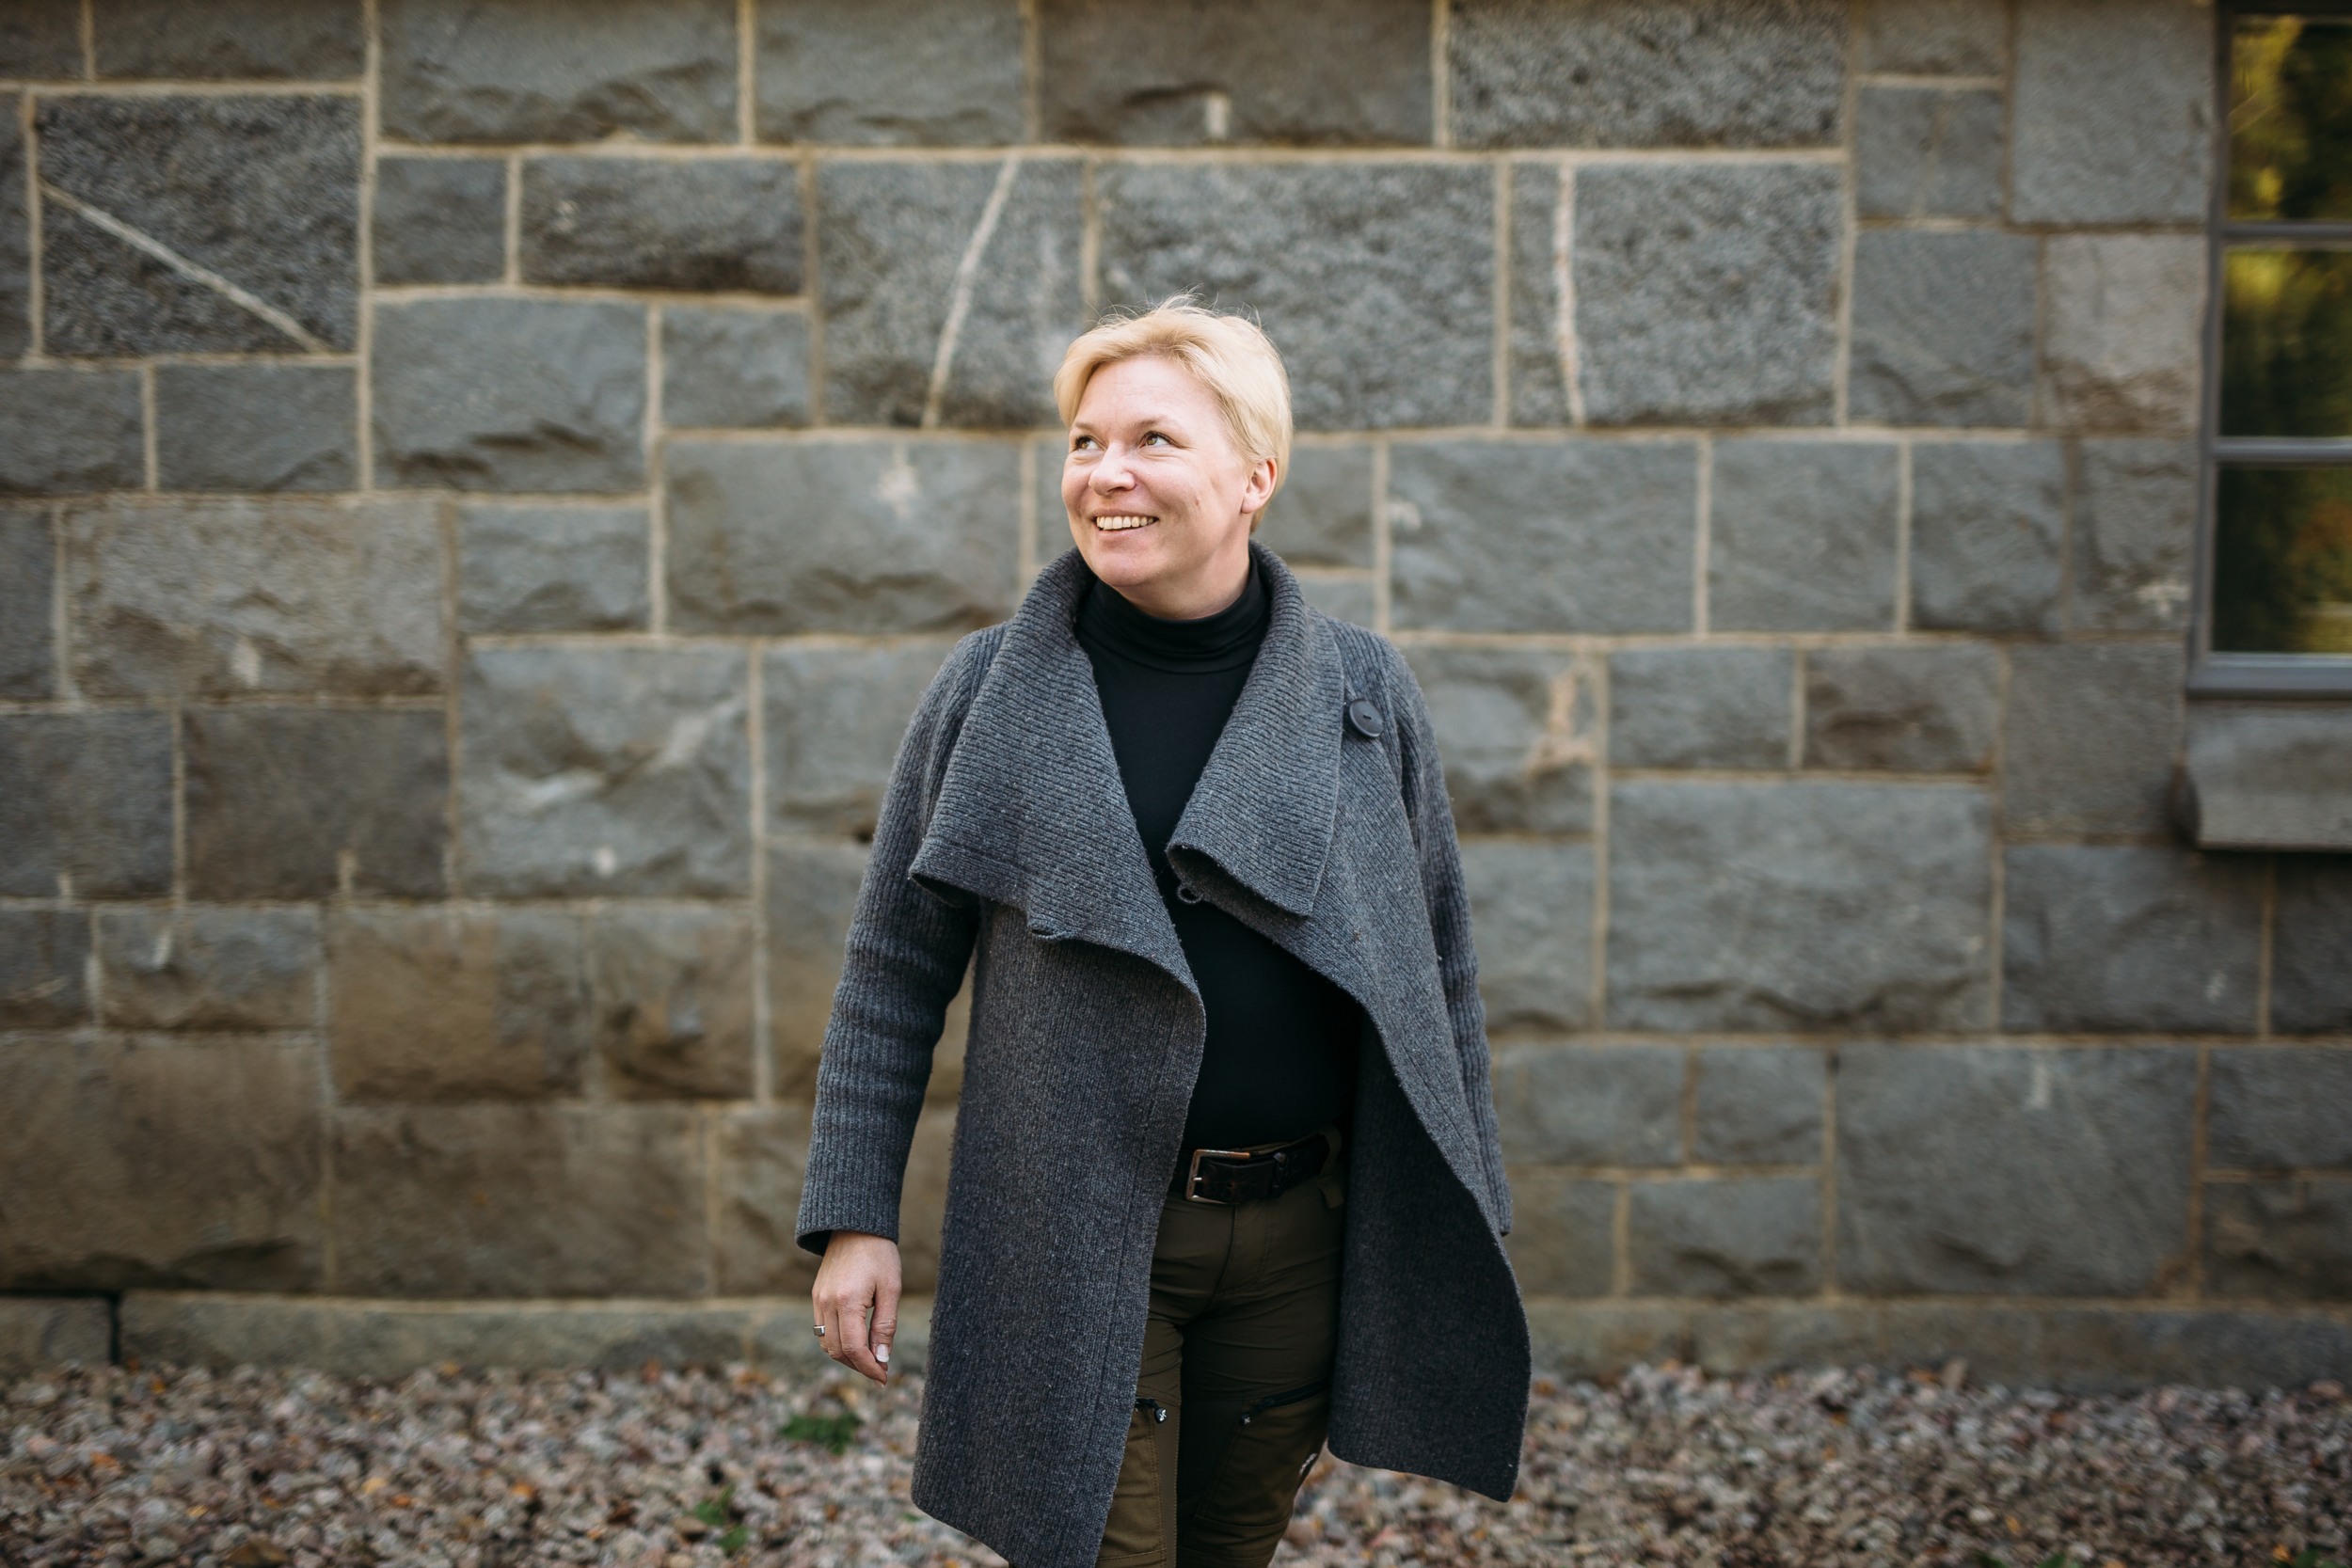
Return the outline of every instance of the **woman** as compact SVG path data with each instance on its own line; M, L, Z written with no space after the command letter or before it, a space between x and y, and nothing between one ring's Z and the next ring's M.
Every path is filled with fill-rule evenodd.
M1010 621L961 640L920 703L893 766L824 1045L798 1235L823 1259L813 1291L818 1333L833 1358L881 1380L896 1323L899 1184L946 1008L971 964L971 1018L946 1203L914 1500L1027 1568L1268 1562L1326 1429L1335 1454L1508 1497L1515 1481L1528 1382L1528 1329L1501 1240L1510 1222L1466 901L1440 768L1419 688L1386 640L1313 611L1280 562L1249 538L1287 464L1292 424L1281 361L1255 325L1175 302L1081 336L1054 380L1069 437L1061 491L1075 548L1045 567Z

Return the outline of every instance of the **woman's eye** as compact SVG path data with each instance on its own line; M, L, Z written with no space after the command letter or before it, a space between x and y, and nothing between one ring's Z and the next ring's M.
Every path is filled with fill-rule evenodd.
M1168 444L1168 438L1163 434L1155 431L1147 433L1143 439L1143 444L1147 445L1156 442L1164 445Z
M1072 451L1083 451L1091 449L1095 444L1093 437L1081 436L1073 439Z

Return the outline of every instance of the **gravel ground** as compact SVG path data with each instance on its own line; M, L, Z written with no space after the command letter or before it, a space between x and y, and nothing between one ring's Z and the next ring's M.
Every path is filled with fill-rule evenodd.
M995 1565L1001 1561L906 1502L920 1379L878 1391L844 1377L771 1378L747 1370L461 1375L450 1367L390 1383L245 1369L227 1374L165 1367L68 1369L0 1386L0 1560L11 1564L120 1563L517 1565ZM1323 1460L1311 1476L1279 1564L1707 1564L1733 1568L1900 1563L2112 1565L2328 1563L2352 1557L2352 1405L2335 1384L2264 1395L2176 1389L2106 1400L1965 1386L1964 1370L1725 1380L1671 1367L1637 1370L1613 1385L1537 1383L1520 1494L1499 1505L1439 1484Z

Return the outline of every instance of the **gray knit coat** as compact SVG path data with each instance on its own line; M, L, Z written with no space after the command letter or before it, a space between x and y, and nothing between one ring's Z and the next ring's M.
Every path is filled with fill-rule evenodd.
M1087 570L1074 549L1045 567L1010 621L962 639L912 718L891 772L824 1041L798 1235L814 1251L837 1228L898 1236L902 1176L946 1007L971 965L973 1002L947 1192L913 1500L1025 1568L1084 1568L1094 1561L1119 1468L1138 1374L1157 1223L1202 1051L1204 1010L1126 800L1089 664L1072 629ZM1279 944L1348 992L1363 1009L1329 1446L1342 1459L1441 1478L1502 1499L1515 1485L1530 1375L1527 1321L1501 1239L1510 1223L1465 889L1431 726L1414 677L1386 640L1316 612L1277 557L1252 544L1272 601L1263 645L1167 849L1182 883Z

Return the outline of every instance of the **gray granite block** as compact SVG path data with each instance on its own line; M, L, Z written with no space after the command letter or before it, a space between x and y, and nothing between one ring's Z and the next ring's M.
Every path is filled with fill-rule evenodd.
M2277 910L2272 956L2270 1027L2283 1033L2352 1032L2352 870L2341 855L2283 856L2278 863Z
M18 0L0 15L0 76L78 80L83 74L84 63L80 33L81 0Z
M840 976L847 933L868 856L865 845L846 840L783 839L771 845L767 888L768 978L775 1092L783 1098L813 1097L834 993Z
M29 349L31 339L31 265L26 151L23 133L20 94L0 92L0 357L13 358ZM0 31L0 51L8 47L5 33ZM2 65L0 74L12 74ZM0 30L10 24L0 20Z
M210 0L199 6L179 0L93 0L91 31L97 72L100 77L279 79L316 81L358 77L364 67L365 44L362 7L354 0Z
M2185 625L2190 596L2199 472L2195 444L2172 439L2098 439L2080 443L2075 502L2073 623L2079 630L2172 631Z
M1513 1269L1523 1291L1549 1296L1586 1298L1609 1295L1613 1289L1614 1219L1619 1183L1538 1167L1520 1167L1510 1172L1515 1228L1506 1243Z
M1809 650L1805 657L1805 730L1804 763L1807 768L1904 772L1981 772L1991 768L1999 721L2002 661L1995 648L1976 642L1916 645L1833 647Z
M2212 1168L2248 1170L2352 1169L2352 1120L2343 1116L2343 1107L2352 1101L2352 1053L2317 1045L2215 1050L2210 1062L2207 1163Z
M1513 161L1503 166L1508 193L1508 421L1518 426L1566 425L1574 422L1584 389L1580 365L1581 347L1562 312L1573 310L1574 202L1578 166ZM1577 398L1569 397L1573 380Z
M40 700L54 695L56 689L56 628L55 624L56 546L52 519L48 510L24 506L0 506L0 700Z
M172 887L172 723L166 713L118 709L86 713L30 713L0 715L0 895L29 897L131 897L161 895Z
M2044 418L2062 425L2097 429L2191 430L2199 420L2203 375L2207 251L2202 235L2053 235L2047 244L2042 365Z
M1894 628L1899 455L1891 445L1739 439L1720 442L1713 451L1708 580L1709 629L1784 631Z
M1590 662L1568 653L1521 648L1430 646L1413 645L1407 656L1431 714L1456 829L1469 833L1583 833L1592 828L1596 713L1595 671Z
M67 1029L88 1022L91 1016L90 968L90 916L83 911L35 908L0 908L0 1029Z
M170 909L101 910L97 918L97 947L105 1023L142 1029L232 1030L310 1029L318 1022L318 986L323 958L319 913L309 908L244 909L199 905Z
M1914 446L1910 572L1912 625L1929 630L2049 632L2058 629L2063 566L2065 471L2063 451L2056 442L1919 443Z
M770 648L763 660L768 802L771 831L780 833L871 839L892 759L915 706L953 644L943 638L873 642L787 643Z
M187 877L192 893L206 898L316 898L337 894L430 898L447 893L449 763L445 718L437 711L238 706L191 709L184 717Z
M2004 96L1996 89L1947 89L1907 87L1863 87L1858 97L1855 154L1857 212L1862 217L1996 217L2001 208L2005 123Z
M523 161L519 237L519 275L529 282L796 293L802 289L803 251L799 170L794 165L771 159L675 159L547 156Z
M1623 648L1610 657L1609 760L1617 767L1676 768L1785 768L1789 760L1795 657L1788 648L1729 646Z
M758 0L755 12L757 126L763 140L869 145L993 145L1020 141L1023 135L1023 23L1018 0L979 0L944 8L925 0Z
M103 1296L28 1296L0 1299L0 1378L23 1378L64 1365L103 1366L111 1360L114 1304Z
M1505 1046L1496 1052L1493 1066L1494 1092L1504 1152L1513 1163L1583 1165L1670 1166L1683 1159L1680 1110L1686 1073L1685 1054L1680 1048L1661 1045L1546 1045Z
M1328 574L1311 571L1299 578L1301 591L1309 604L1331 618L1375 630L1376 602L1373 584L1368 576L1359 574Z
M586 970L596 1047L602 1063L606 1093L622 1100L750 1100L755 1091L755 939L747 911L706 906L659 907L612 905L591 916L587 926Z
M2207 215L2213 134L2215 26L2210 9L2190 0L2038 0L2017 8L2010 217L2028 224L2202 223Z
M1470 838L1461 844L1462 873L1468 888L1479 963L1479 990L1489 1032L1499 1036L1534 1031L1560 1032L1585 1027L1592 1022L1594 853L1590 846Z
M331 491L354 488L357 483L357 372L346 366L247 363L240 364L159 364L153 372L158 485L164 490Z
M796 310L766 310L729 307L665 307L661 315L662 420L669 427L768 427L806 425L810 420L809 325L805 314Z
M1373 451L1368 444L1352 442L1343 445L1293 446L1290 470L1275 499L1262 514L1257 538L1295 567L1369 568L1373 563Z
M724 1295L804 1295L813 1284L818 1259L797 1245L797 1219L813 1111L805 1101L788 1101L783 1104L733 1107L714 1117L713 1177L720 1197L713 1237L716 1290Z
M1855 420L1900 425L2022 426L2028 422L2033 391L2037 242L2029 237L1985 231L1872 230L1857 236L1854 262L1850 406Z
M2187 705L2185 738L2170 801L2175 824L2200 847L2210 849L2285 849L2323 851L2352 849L2352 792L2341 787L2352 771L2352 704L2307 699L2252 703L2201 698ZM2284 870L2326 862L2285 862Z
M642 629L649 616L649 520L643 505L555 506L529 504L471 503L457 509L457 610L460 629L475 634Z
M433 158L379 156L372 227L374 277L377 285L440 284L496 281L505 274L506 161L490 158Z
M2251 1033L2255 1024L2262 940L2264 868L2243 857L2210 856L2166 847L2026 845L2006 850L2002 1022L2010 1030L2053 1032Z
M0 444L0 494L52 494L141 488L145 482L143 415L138 375L134 370L0 369L0 427L8 431L8 441Z
M2169 827L2168 800L2183 720L2183 654L2175 642L2153 643L2019 644L2010 651L2010 680L2000 771L2006 824L2012 833L2154 833Z
M2306 1179L2207 1183L2204 1187L2203 1291L2210 1296L2338 1302L2352 1294L2352 1183Z
M1821 1183L1810 1177L1741 1177L1738 1178L1639 1181L1629 1188L1629 1248L1633 1295L1720 1299L1756 1295L1786 1296L1813 1294L1821 1286Z
M1863 0L1856 12L1859 36L1858 65L1863 71L1920 74L1992 75L2004 68L2009 10L2005 0Z
M1822 1158L1827 1058L1824 1051L1803 1047L1756 1046L1706 1048L1696 1053L1694 1159L1704 1163L1736 1164L1813 1164Z

